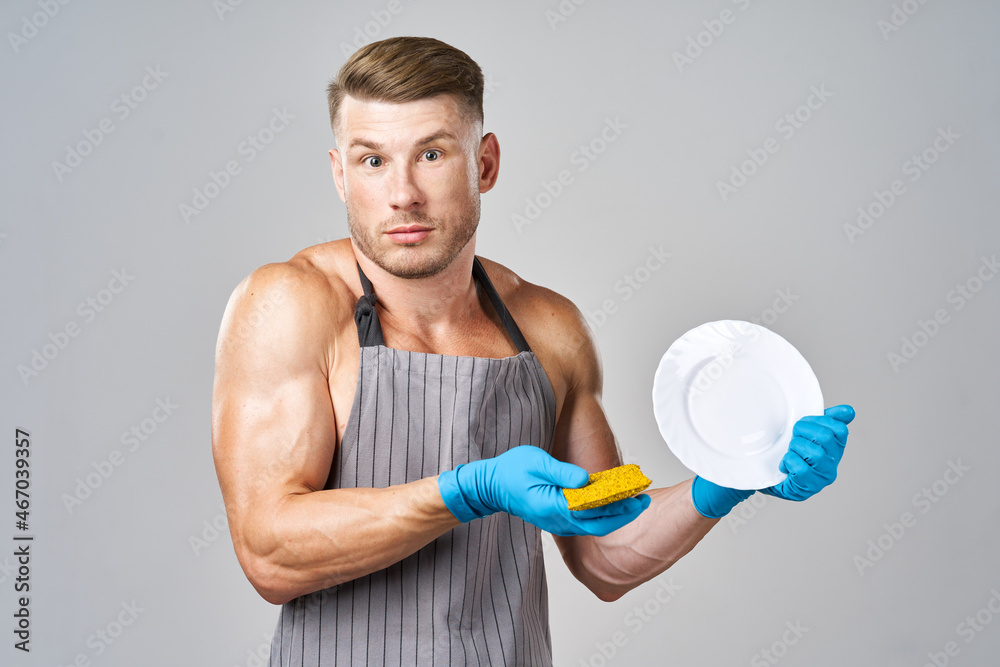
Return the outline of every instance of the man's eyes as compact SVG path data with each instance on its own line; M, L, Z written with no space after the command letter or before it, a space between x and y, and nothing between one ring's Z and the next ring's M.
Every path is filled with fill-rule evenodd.
M436 149L431 149L423 152L421 156L425 161L430 162L437 161L441 156L441 152ZM366 166L376 168L383 166L384 162L382 158L378 156L367 156L363 161Z

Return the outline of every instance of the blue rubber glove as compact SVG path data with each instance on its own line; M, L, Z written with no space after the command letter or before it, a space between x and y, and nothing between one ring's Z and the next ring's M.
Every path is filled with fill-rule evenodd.
M788 500L801 501L813 496L835 480L839 463L843 455L848 435L847 425L855 418L855 410L850 405L839 405L825 410L823 416L806 416L795 423L789 449L779 464L779 470L787 475L786 479L777 485L760 490L761 493ZM720 486L696 476L692 485L692 499L697 511L708 518L722 518L737 505L756 491L736 490Z
M825 410L823 416L807 416L799 420L793 427L793 435L788 451L779 464L779 470L787 474L787 478L777 485L761 490L761 493L788 500L799 501L805 500L822 490L836 479L838 467L844 452L848 436L848 425L855 417L855 410L849 405L839 405Z
M738 490L717 485L697 475L692 482L692 500L697 511L705 517L714 519L724 517L738 504L755 493L755 490Z
M463 464L438 476L439 489L446 506L463 523L501 511L511 514L555 535L605 535L631 522L651 504L649 496L644 494L588 510L570 511L562 488L579 488L589 482L588 472L579 466L559 461L538 447L525 445L513 448L496 457Z

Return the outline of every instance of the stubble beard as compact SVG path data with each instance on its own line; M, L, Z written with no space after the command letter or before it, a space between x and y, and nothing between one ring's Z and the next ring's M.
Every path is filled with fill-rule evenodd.
M477 229L480 216L480 202L478 197L473 195L468 198L464 205L447 226L441 226L441 219L433 218L419 211L402 212L380 222L372 228L358 222L358 217L350 200L347 201L347 215L350 234L355 244L365 257L390 274L405 279L417 279L436 275L448 267L471 240ZM397 226L417 224L435 229L427 240L436 238L436 246L432 249L424 245L426 241L416 244L401 246L385 238L383 234Z

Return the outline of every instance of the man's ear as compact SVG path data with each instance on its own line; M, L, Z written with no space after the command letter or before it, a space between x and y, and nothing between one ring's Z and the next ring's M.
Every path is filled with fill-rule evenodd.
M479 193L485 193L493 188L498 178L500 158L500 149L498 141L494 133L487 133L480 142L478 154L479 182Z
M333 177L341 200L346 203L344 177L344 172L340 154L337 149L333 148L329 150Z

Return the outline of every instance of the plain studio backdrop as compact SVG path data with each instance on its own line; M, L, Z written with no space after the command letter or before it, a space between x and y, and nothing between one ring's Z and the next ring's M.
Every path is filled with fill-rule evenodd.
M367 42L398 35L432 35L468 52L486 73L485 131L496 132L503 153L499 182L484 198L477 252L569 297L587 314L599 342L605 370L605 406L627 461L638 463L659 487L689 478L656 429L650 397L654 368L671 342L696 325L721 318L757 321L788 339L813 366L828 405L851 403L858 413L837 483L803 505L761 496L739 508L673 569L614 603L601 603L571 577L546 536L554 657L557 665L987 665L1000 653L1000 541L998 537L998 254L999 5L985 0L620 2L559 0L481 3L428 0L270 3L234 0L158 3L15 0L2 4L3 196L0 259L4 312L0 476L0 663L12 665L260 665L279 610L256 596L234 557L211 457L210 418L214 347L223 310L234 285L259 265L287 259L304 247L347 235L346 215L331 178L325 87L351 52ZM28 527L16 528L14 435L18 427L31 433ZM16 650L19 598L28 595L30 654ZM27 581L20 582L14 537L32 535Z

